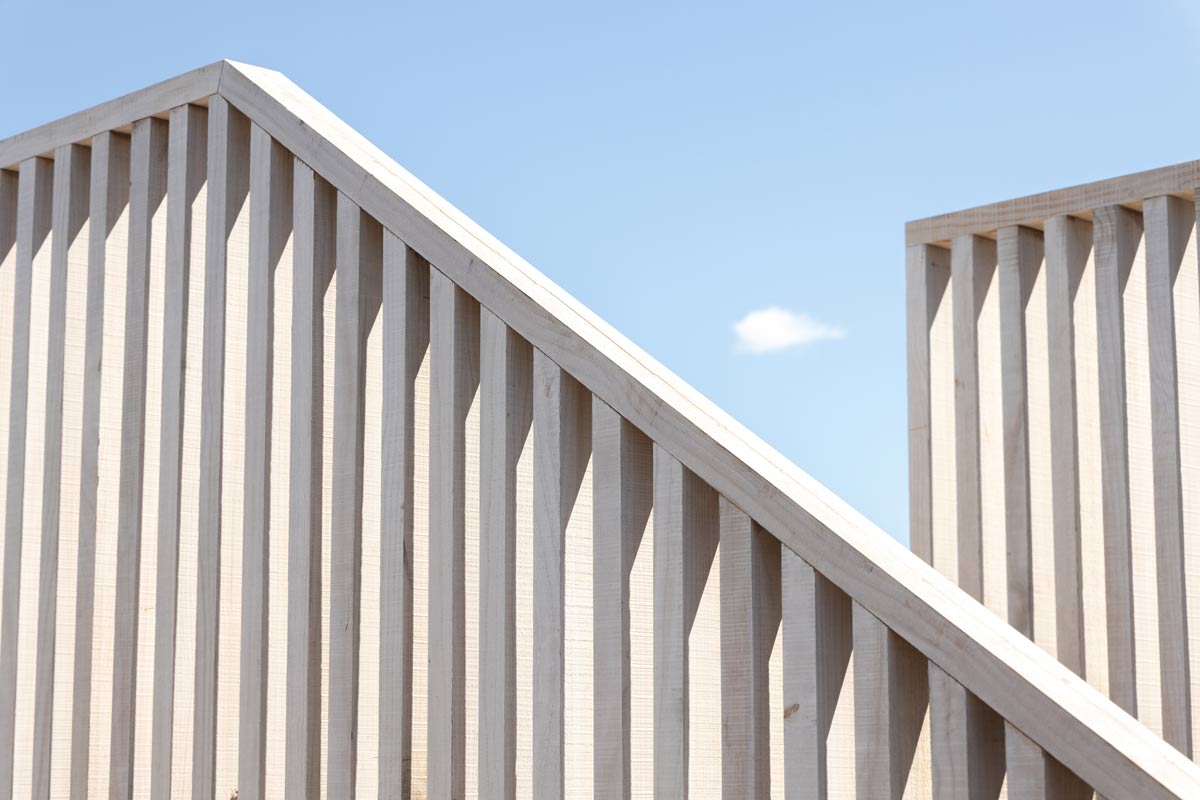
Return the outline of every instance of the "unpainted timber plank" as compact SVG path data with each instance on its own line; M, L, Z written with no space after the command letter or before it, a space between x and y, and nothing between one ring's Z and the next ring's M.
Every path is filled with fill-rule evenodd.
M1091 800L1093 795L1090 789L1019 730L1009 723L1005 723L1005 745L1008 800Z
M989 708L935 664L929 662L929 673L932 779L933 800L995 800L999 795L1005 776L1004 721Z

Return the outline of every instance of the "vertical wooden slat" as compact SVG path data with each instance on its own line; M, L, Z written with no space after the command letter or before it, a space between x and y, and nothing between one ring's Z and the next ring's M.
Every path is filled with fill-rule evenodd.
M166 192L167 126L162 120L150 119L134 123L131 150L130 238L126 294L125 344L118 546L116 620L114 651L112 737L110 784L114 796L130 796L133 785L134 734L136 715L136 662L138 635L145 431L151 230L153 217Z
M563 797L565 790L564 756L565 708L566 585L565 580L566 531L585 475L591 449L591 395L542 352L534 350L534 578L533 733L533 792L535 797Z
M158 528L158 563L157 570L151 772L151 795L165 796L170 794L175 701L175 650L178 591L179 539L183 442L185 352L188 327L188 288L190 283L193 204L204 180L207 149L207 112L202 108L184 105L171 111L169 130L167 191L168 206L163 341L163 351Z
M652 452L649 440L599 398L593 398L592 420L594 503L593 528L593 657L594 680L593 733L595 798L600 799L630 797L630 749L631 743L630 576L652 503Z
M1162 704L1163 737L1187 756L1192 754L1190 666L1185 573L1182 484L1180 454L1179 401L1176 350L1174 284L1193 228L1195 211L1192 204L1170 195L1146 199L1143 209L1146 246L1146 295L1150 377L1150 411L1153 446L1154 510Z
M71 798L77 800L87 797L89 792L93 703L93 657L96 587L98 498L100 449L102 369L104 346L106 279L110 245L129 197L129 141L125 136L105 132L92 140L88 258L87 317L85 337L83 407L80 465L78 568L77 575L74 683L71 749Z
M1015 727L1005 722L1005 746L1007 777L1007 800L1090 800L1092 793L1086 785Z
M68 275L70 250L88 215L89 150L84 147L66 144L55 151L52 222L55 233L52 241L48 343L47 349L44 440L41 446L43 458L41 524L42 531L38 596L33 734L32 797L49 798L51 789L50 777L55 691L56 616L58 599L60 505L63 469L63 404Z
M1123 709L1136 716L1138 707L1133 595L1133 582L1126 403L1123 292L1141 235L1140 215L1119 206L1108 206L1094 210L1095 276L1097 345L1101 428L1100 432L1105 574L1107 594L1110 697Z
M294 235L293 264L293 343L291 377L291 482L288 551L288 712L286 738L286 797L307 800L320 796L321 642L321 557L324 334L324 295L334 270L336 226L336 192L298 159L293 163L293 217Z
M430 473L429 584L428 791L429 798L457 798L465 796L465 632L466 420L479 379L479 305L441 273L433 269L430 279Z
M2 301L0 323L5 338L0 343L0 427L0 445L5 449L0 455L0 487L0 503L5 501L7 482L9 405L11 400L12 336L16 307L14 295L16 258L15 247L17 236L19 181L17 171L0 170L0 270L0 297ZM0 552L4 551L4 529L0 527ZM4 507L0 504L0 516L7 518ZM13 746L10 738L7 747Z
M4 547L3 604L0 613L0 797L10 796L13 790L17 692L19 615L24 509L26 445L26 425L28 410L30 317L34 259L51 230L53 164L48 160L36 158L21 163L19 177L16 244L17 253L12 336L12 367Z
M229 239L248 191L249 122L221 97L210 98L207 163L208 181L206 231L204 323L204 364L202 376L202 403L199 505L199 551L197 557L197 600L195 702L195 733L193 741L193 797L216 796L217 717L219 652L222 502L226 342L225 288Z
M288 153L257 125L252 125L250 147L250 224L246 372L246 392L242 602L238 788L240 798L261 799L265 790L268 610L270 515L271 418L273 376L274 274L291 228L292 165Z
M1025 340L1025 308L1030 286L1029 274L1038 268L1042 259L1041 234L1025 228L1013 227L999 230L997 245L997 276L999 300L1001 365L1001 400L1003 423L1004 497L1007 555L1007 622L1030 638L1033 633L1033 586L1030 544L1030 526L1026 359Z
M950 255L944 248L928 245L918 245L907 248L906 268L908 364L908 391L910 522L909 536L911 549L926 562L932 563L933 539L932 453L931 432L932 427L930 330L948 282Z
M391 233L384 231L383 262L384 389L385 403L383 421L380 671L380 732L379 799L411 797L413 628L413 550L414 523L415 403L417 377L429 343L429 264Z
M719 522L717 494L661 447L653 447L654 563L654 794L659 798L686 798L688 793L689 731L689 657L688 640L717 547Z
M379 308L382 261L382 229L345 195L339 194L337 204L337 291L334 429L331 584L330 589L330 666L327 794L332 797L355 796L358 668L361 569L365 375L367 335Z
M981 515L978 356L977 319L985 291L996 263L995 243L978 236L961 236L952 242L951 260L954 326L955 402L957 512L958 522L958 584L978 600L982 601L984 558Z
M720 574L722 757L721 761L723 797L731 798L766 798L771 796L770 697L769 662L779 626L781 610L780 543L724 498L719 498L681 465L678 469L705 494L688 502L679 510L689 514L717 512L719 526ZM702 530L698 536L685 529L684 538L704 548L708 532ZM656 491L654 536L661 532L660 500ZM703 516L691 525L712 525ZM655 544L656 564L659 557L659 539ZM718 507L705 509L698 501ZM796 558L789 550L783 557ZM659 481L656 462L656 489Z
M825 800L830 790L829 736L850 663L853 644L851 600L788 548L781 550L782 614L784 658L783 701L786 763L785 786L787 800Z
M1045 243L1047 340L1050 413L1051 493L1053 505L1054 579L1056 634L1056 654L1060 661L1081 676L1085 673L1085 628L1083 612L1082 569L1077 438L1073 302L1090 250L1090 232L1086 223L1064 215L1046 220Z
M854 690L857 796L863 798L903 798L912 783L915 787L923 775L915 761L928 705L928 672L926 659L892 632L862 606L853 603Z
M995 800L998 796L1005 777L1004 723L995 713L936 665L929 662L929 686L933 796L935 800Z
M481 399L480 432L480 526L479 759L479 796L514 799L516 795L516 612L517 467L532 419L532 352L528 344L485 308L481 313L480 395Z

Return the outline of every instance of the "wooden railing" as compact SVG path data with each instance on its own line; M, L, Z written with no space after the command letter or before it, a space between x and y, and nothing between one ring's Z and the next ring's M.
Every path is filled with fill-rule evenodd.
M0 319L6 322L0 360L0 480L6 485L0 671L0 796L397 797L721 796L732 797L1062 797L1096 790L1109 797L1187 797L1200 791L1200 772L1188 760L702 398L275 73L225 62L0 143Z
M912 533L914 550L1189 757L1194 755L1200 732L1200 406L1200 266L1196 248L1195 187L1200 186L1200 163L1193 162L908 224Z

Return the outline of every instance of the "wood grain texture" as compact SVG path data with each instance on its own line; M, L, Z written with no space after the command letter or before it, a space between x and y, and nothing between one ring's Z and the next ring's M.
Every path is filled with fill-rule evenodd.
M151 795L166 796L171 791L176 677L175 672L182 478L186 352L188 333L188 298L191 270L193 205L205 180L207 148L207 112L202 108L185 105L172 110L169 125L167 192L168 206L164 313L162 334L163 346L158 523L158 554L154 643L154 683L152 716Z
M785 786L787 800L823 800L831 795L830 734L848 672L853 644L851 600L792 552L785 549L781 551L782 617L784 656L784 722L786 763ZM834 792L848 793L854 791L853 785L834 785Z
M516 626L517 468L530 428L532 413L532 349L490 312L483 308L480 323L480 485L479 706L479 796L514 799L516 795L516 752L517 738L516 675L517 657Z
M1097 208L1094 215L1096 318L1098 358L1097 362L1101 420L1101 454L1105 571L1107 594L1110 696L1117 705L1136 717L1138 709L1134 619L1132 549L1130 524L1124 317L1122 295L1141 235L1141 216L1120 206Z
M930 662L929 672L932 778L932 795L935 800L994 800L999 797L1005 776L1004 721L989 708L936 665Z
M595 798L629 798L631 789L631 747L630 576L652 504L652 450L650 440L597 397L592 404L593 486L593 652L594 688L593 752Z
M32 798L49 798L51 791L52 724L55 718L56 680L57 615L59 599L59 553L61 498L63 486L63 418L66 348L68 272L76 268L70 258L72 248L87 219L89 208L90 151L82 146L67 145L56 149L53 194L49 321L47 355L42 481L40 573L38 595L33 734Z
M927 796L930 792L928 753L919 753L922 730L929 705L928 669L926 660L859 605L855 604L852 611L854 663L854 698L857 792L859 797L902 799L906 796Z
M1192 755L1192 706L1186 588L1178 383L1175 322L1174 285L1194 226L1195 212L1193 204L1168 195L1148 198L1144 204L1147 334L1149 341L1150 417L1153 445L1154 519L1157 562L1156 566L1162 702L1164 738L1186 755Z
M29 411L31 297L35 259L51 233L53 164L41 158L22 162L19 174L16 235L16 254L12 340L12 367L5 521L3 595L0 616L0 796L11 796L14 788L14 749L16 745L16 714L19 661L18 647L21 595L22 556L25 522L26 425Z
M103 376L106 318L106 293L114 290L106 281L108 271L116 268L109 253L124 242L126 231L119 223L128 207L130 150L128 137L105 133L92 139L89 203L90 209L83 399L80 463L78 564L77 572L71 750L70 797L75 800L88 797L91 777L93 703L98 700L92 686L102 674L105 687L112 673L110 669L94 675L94 656L97 586L101 421ZM108 774L103 765L97 765L96 771Z
M365 376L367 335L379 310L382 260L382 229L341 193L337 205L337 293L334 428L331 585L330 590L330 662L327 794L338 797L351 797L355 794L361 571Z
M689 727L689 638L717 547L719 522L717 495L667 453L655 447L653 455L654 558L653 562L654 628L654 791L657 798L687 798L688 792Z
M534 350L533 382L534 470L534 621L532 753L533 757L533 793L539 797L559 797L565 795L566 631L566 535L591 455L591 397L582 387L539 350Z
M1039 746L1010 724L1005 723L1005 749L1007 780L1007 796L1009 800L1090 800L1093 795L1091 789L1051 757Z
M226 281L229 238L248 194L249 120L218 97L209 104L207 150L207 200L204 317L204 361L201 391L202 414L199 489L199 550L197 558L197 603L192 796L216 796L218 687L221 593L222 494L226 355Z
M683 505L695 517L691 526L712 525L700 514L718 515L721 581L721 634L722 790L723 797L766 798L771 797L770 686L768 664L779 627L782 604L780 554L778 543L743 513L688 473L687 480L696 482L692 490L702 495ZM655 537L659 536L664 521L660 517L658 460L670 458L656 449ZM702 530L685 536L686 546L704 547L712 533ZM656 540L656 567L660 551ZM697 567L704 563L692 556ZM687 469L679 467L681 477Z
M907 320L909 464L910 500L910 546L915 554L932 564L933 541L932 448L932 423L930 354L930 330L948 283L951 256L947 249L925 245L917 245L907 248L906 265L906 298Z
M465 632L466 420L479 381L479 306L441 272L433 270L430 279L430 467L429 580L428 797L465 797Z
M300 161L293 161L293 300L291 388L290 478L291 482L288 545L288 713L286 725L285 796L310 800L320 796L321 648L321 565L323 400L324 382L324 297L334 271L336 226L336 192Z

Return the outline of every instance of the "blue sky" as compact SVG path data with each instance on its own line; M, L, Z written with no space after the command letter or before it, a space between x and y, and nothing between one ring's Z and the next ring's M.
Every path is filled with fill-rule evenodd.
M61 12L40 4L5 4L6 45L0 49L0 138L222 57L277 68L718 404L902 541L907 541L907 465L902 223L912 218L1196 158L1199 5L1172 2L780 3L434 4L331 2L312 5L208 1L190 4L126 2L115 15L102 3ZM771 310L744 325L752 338L740 345L733 326L753 312ZM768 343L814 340L771 352L754 352Z

